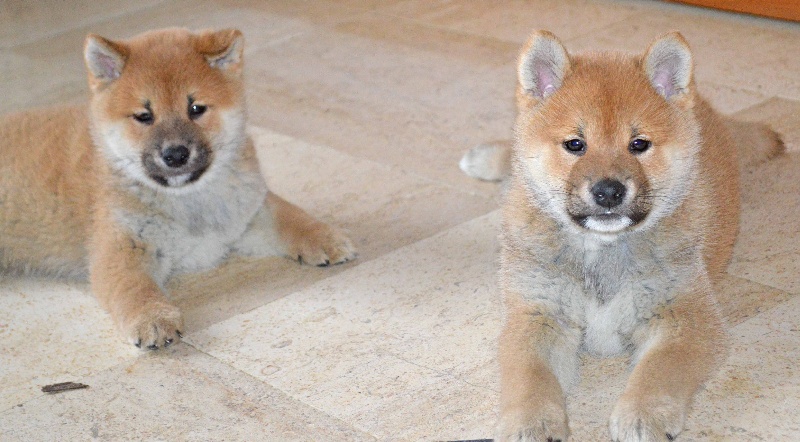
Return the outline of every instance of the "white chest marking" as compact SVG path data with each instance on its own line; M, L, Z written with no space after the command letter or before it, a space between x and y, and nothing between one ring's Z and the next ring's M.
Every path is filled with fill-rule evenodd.
M589 353L597 356L606 357L620 354L626 351L627 337L635 321L635 309L632 304L621 300L622 296L614 297L609 303L602 304L593 299L586 303L585 317L586 325L584 343L586 349Z
M171 274L206 270L215 266L231 252L231 246L244 234L253 218L262 206L266 192L263 179L258 173L243 173L234 180L221 180L196 191L173 195L158 195L147 202L153 210L146 213L115 212L116 217L132 234L152 247L155 260L152 272L157 281L162 285Z

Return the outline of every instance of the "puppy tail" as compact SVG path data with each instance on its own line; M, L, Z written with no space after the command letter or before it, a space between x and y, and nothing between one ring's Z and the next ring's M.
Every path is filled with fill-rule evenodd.
M780 135L776 131L766 124L758 122L751 122L738 120L730 118L726 118L725 123L732 137L736 144L738 152L739 164L741 169L752 167L767 161L784 153L786 149L783 141Z
M511 167L511 147L512 143L509 139L484 143L474 147L467 151L460 161L459 166L464 173L471 177L487 181L501 181L509 175Z

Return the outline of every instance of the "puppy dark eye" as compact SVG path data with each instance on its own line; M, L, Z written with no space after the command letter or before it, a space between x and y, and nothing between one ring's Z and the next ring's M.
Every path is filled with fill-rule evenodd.
M207 106L196 104L191 104L189 107L188 112L189 116L191 119L195 119L202 115L206 112L207 108Z
M133 114L133 118L140 123L147 125L151 125L154 121L154 117L152 113L147 111L143 112L139 113Z
M584 154L586 150L586 145L584 141L576 138L577 139L571 139L563 142L563 147L569 152L575 155L579 156Z
M635 154L643 153L648 150L651 146L651 141L646 139L636 138L630 142L629 147L629 151Z

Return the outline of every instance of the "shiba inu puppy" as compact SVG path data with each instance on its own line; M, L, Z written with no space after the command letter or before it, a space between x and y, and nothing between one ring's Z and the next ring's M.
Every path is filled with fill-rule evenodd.
M183 327L181 311L164 296L164 283L172 274L211 268L230 255L264 256L284 255L312 265L329 265L353 259L356 251L346 236L268 191L257 162L254 145L245 133L246 117L243 83L243 38L239 30L193 33L178 28L145 33L127 41L112 41L93 34L86 38L84 53L92 95L89 107L52 108L4 116L0 121L0 265L6 269L62 275L88 275L93 292L112 317L126 339L138 347L154 349L179 341Z
M579 352L602 356L631 354L633 367L627 384L610 417L610 436L615 441L672 441L682 430L693 394L726 358L726 336L713 293L728 263L738 228L739 194L737 147L726 126L734 123L718 115L696 92L691 51L682 36L673 32L654 41L641 57L611 53L569 54L554 35L542 30L533 34L519 57L514 148L496 144L480 146L465 156L460 166L471 175L493 180L508 175L503 205L502 246L499 282L508 315L498 344L501 373L501 408L496 441L565 441L569 435L564 393L578 380ZM744 162L757 162L783 150L779 137L768 127L750 123Z

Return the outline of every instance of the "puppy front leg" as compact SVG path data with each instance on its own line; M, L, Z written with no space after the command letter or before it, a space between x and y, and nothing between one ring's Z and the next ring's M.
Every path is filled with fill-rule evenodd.
M127 340L138 347L153 350L167 346L180 340L183 327L183 320L180 310L169 302L152 276L153 260L151 251L146 244L115 228L100 228L94 235L90 259L90 277L91 289L101 304L111 315L114 321Z
M314 218L298 207L269 191L262 207L245 233L235 246L239 254L250 256L284 255L310 265L323 266L348 262L356 257L356 251L350 239L337 229Z
M577 379L579 363L577 354L580 341L580 331L565 326L553 316L547 308L541 305L519 303L515 305L507 305L507 319L499 341L499 358L501 373L501 410L495 440L505 442L565 442L569 435L564 390Z
M640 357L632 372L625 390L615 407L610 420L610 433L615 442L672 441L683 430L685 419L692 397L704 381L708 379L723 361L726 354L726 338L719 312L710 296L699 293L675 300L650 321L646 330L642 330L645 335L644 343L638 350Z

